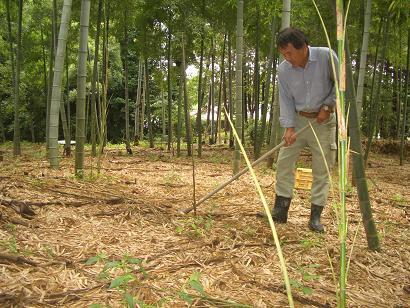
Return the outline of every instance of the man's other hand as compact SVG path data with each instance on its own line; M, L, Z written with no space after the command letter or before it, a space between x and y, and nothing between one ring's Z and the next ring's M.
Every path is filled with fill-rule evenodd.
M330 111L324 110L322 107L319 111L317 116L316 119L319 124L321 124L327 121L330 117Z
M286 130L284 136L285 146L288 146L292 144L296 141L295 130L292 126L291 128L286 128Z

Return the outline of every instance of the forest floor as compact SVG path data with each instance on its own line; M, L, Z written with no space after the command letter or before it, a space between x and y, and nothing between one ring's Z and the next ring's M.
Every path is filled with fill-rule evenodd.
M73 176L74 158L61 158L59 171L50 169L44 153L44 145L23 144L21 158L13 158L11 143L0 146L3 153L0 169L0 307L122 307L134 300L135 307L286 307L288 303L273 237L266 219L255 217L263 208L250 176L246 174L200 206L195 213L183 214L179 211L193 205L192 159L185 157L178 158L163 150L135 147L133 156L126 155L125 149L110 147L103 156L101 175L97 175L96 162L87 157L85 179L79 180ZM348 249L350 257L347 294L349 307L410 307L410 161L399 167L397 156L371 153L367 170L371 203L380 238L381 252L368 251L355 188L349 188L347 200L349 222ZM331 195L323 216L326 232L319 235L308 230L309 208L309 192L296 189L288 223L276 226L286 261L296 307L335 307L340 248L335 214L331 205L337 202L337 190ZM224 147L205 147L203 159L195 158L196 200L231 176L231 153ZM274 199L274 171L261 165L257 170L257 175L269 203ZM299 166L309 166L309 155L303 155Z

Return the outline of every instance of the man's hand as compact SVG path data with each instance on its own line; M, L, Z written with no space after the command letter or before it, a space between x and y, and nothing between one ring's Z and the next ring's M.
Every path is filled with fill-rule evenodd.
M296 141L295 130L293 127L289 127L291 128L286 128L286 130L284 136L285 146L288 146L292 144Z
M319 111L317 116L316 119L319 124L321 124L327 121L330 117L330 111L328 110L324 110L322 107Z

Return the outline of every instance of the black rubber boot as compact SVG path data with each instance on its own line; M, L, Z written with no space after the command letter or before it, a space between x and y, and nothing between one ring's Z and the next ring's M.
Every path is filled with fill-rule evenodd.
M291 198L284 197L276 195L273 211L272 209L272 217L275 222L282 223L286 223L287 221L288 215L288 211L290 206Z
M312 204L311 205L311 212L310 216L309 227L312 231L322 233L324 232L324 228L320 221L321 214L323 210L323 206L319 206Z

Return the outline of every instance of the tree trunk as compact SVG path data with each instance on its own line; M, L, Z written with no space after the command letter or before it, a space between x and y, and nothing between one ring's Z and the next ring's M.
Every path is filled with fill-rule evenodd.
M392 135L393 139L398 139L400 128L399 130L400 124L399 126L401 110L400 101L399 96L400 98L399 85L399 76L398 78L399 72L399 65L396 61L396 63L393 67L393 77L392 98L392 104L394 107L394 114L396 114L394 124L394 132L392 132ZM397 62L397 57L396 60Z
M67 93L68 89L68 58L67 54L68 50L66 47L66 54L65 52L66 62L66 66L65 64L66 70L66 86L67 90L65 90L64 89L62 98L60 102L60 114L63 130L64 142L65 140L64 147L64 155L68 157L72 156L71 155L71 137L69 132L69 128L68 124L69 118L66 112L66 105L65 103L67 95L64 95Z
M172 92L171 71L171 66L172 62L171 53L171 31L169 28L168 35L167 57L167 82L168 98L167 96L168 102L168 141L167 148L169 152L171 150L172 138Z
M274 95L273 108L273 118L271 122L271 133L270 137L269 148L273 148L275 144L279 143L282 136L281 129L279 121L279 91L274 91L275 97ZM284 28L290 27L290 18L291 4L291 0L283 0L282 17L281 26L281 30L286 29ZM272 160L268 160L269 167L271 167L274 159L273 157ZM279 63L283 62L283 58L280 54L279 59Z
M161 99L161 124L162 128L161 145L161 149L164 144L166 136L166 108L164 92L164 86L163 77L161 74L161 80L159 85L160 89ZM164 71L162 54L159 60L159 69L161 73ZM161 49L161 42L158 48Z
M65 105L67 109L66 120L67 118L67 132L64 137L65 137L65 153L67 157L71 156L71 112L69 98L69 75L68 54L68 50L66 50L66 85L65 94L66 92L65 99Z
M160 84L161 90L161 106L162 126L162 130L161 147L163 146L165 141L166 135L166 108L164 92L164 85L162 79L161 82L161 86ZM160 68L161 72L163 70L162 66L162 62L161 60Z
M364 158L365 160L365 164L367 163L368 157L370 150L371 145L375 131L376 124L378 120L379 114L380 91L382 83L383 73L385 67L384 63L386 60L385 58L388 40L389 20L387 17L385 20L383 36L383 45L381 53L381 62L382 60L381 66L378 72L378 78L376 91L375 95L372 95L373 98L372 102L372 106L371 110L368 134L368 138L366 146L365 154ZM376 72L374 70L374 75ZM372 87L373 89L373 84Z
M53 80L53 85L51 98L50 115L49 147L49 152L50 166L53 168L59 168L58 153L58 138L59 116L59 110L62 91L61 92L62 74L63 70L68 31L70 21L72 0L64 0L60 28L58 37L57 50L55 57L55 64Z
M397 99L397 106L398 106L396 110L397 116L397 122L396 126L397 130L396 135L396 139L400 139L400 129L401 127L400 118L402 111L402 99L402 90L403 82L402 80L404 75L403 70L400 65L401 64L398 64L397 75L398 80ZM402 45L402 41L403 40L399 39L399 48L400 52L397 54L398 58L398 63L400 63L403 48ZM399 35L400 39L402 36L402 32L400 27L399 31ZM404 103L406 102L406 98L404 96Z
M274 46L275 42L276 24L276 17L274 14L271 24L271 35L269 49L267 65L266 72L266 77L264 95L264 102L262 108L262 113L261 128L258 145L262 146L265 140L266 123L267 113L270 95L270 88L272 72L272 67L273 61L276 57L276 53L273 51L275 50ZM273 79L275 78L276 70L275 66L275 73Z
M50 123L50 118L51 104L53 85L53 66L54 62L53 59L55 58L54 29L54 22L55 24L54 17L55 15L52 10L51 19L52 17L51 33L50 46L50 50L48 68L48 84L47 91L46 114L46 150L48 154L49 148L49 143Z
M23 4L23 0L19 0L18 5L18 32L17 39L16 62L16 68L15 72L16 76L15 78L14 101L14 123L13 146L13 152L14 156L21 156L20 133L20 111L19 113L20 105L19 89L20 87L20 75L21 57L21 53L22 45L21 47L22 33L22 18Z
M147 87L147 76L146 78L147 73L146 69L145 60L144 60L143 79L143 86L141 104L141 113L140 134L140 140L143 140L144 138L144 126L145 108Z
M10 11L10 0L7 0L6 3L7 16L8 36L9 45L10 61L11 65L12 77L13 99L14 100L15 93L16 87L16 74L15 65L14 52L12 34L11 22Z
M2 109L0 109L1 113L0 111L0 143L4 143L6 141L5 134L5 130L3 122L2 113Z
M45 44L44 37L43 28L41 25L41 37L42 47L43 65L43 69L44 87L44 91L43 96L44 94L44 99L47 103L47 68L46 59ZM46 107L47 109L47 106Z
M149 67L148 62L148 58L146 58L145 61L145 71L146 89L146 93L145 97L146 99L147 119L148 124L149 144L150 148L154 148L154 141L152 124L151 115L150 95L150 85L149 81L150 81Z
M242 107L243 103L242 92L243 91L242 86L242 69L243 65L242 61L243 51L243 8L244 4L243 0L237 0L237 25L236 32L237 30L236 49L236 71L235 75L236 79L236 97L235 120L235 127L237 134L241 137L243 133L242 118ZM235 147L233 163L233 174L239 173L240 163L240 158L241 156L239 143L235 139Z
M182 32L181 44L182 46L182 55L181 76L183 85L184 105L185 124L186 134L187 150L187 154L188 156L192 156L192 148L191 127L190 114L189 110L188 97L186 81L186 66L185 51L185 47L184 32Z
M179 78L178 87L179 91L178 95L178 99L177 118L177 157L180 157L181 153L181 143L182 123L182 108L183 87L182 78L183 77Z
M211 81L210 102L210 107L211 105L210 111L211 115L210 126L210 137L209 144L213 144L215 143L214 134L215 129L214 128L214 98L215 78L215 51L214 40L212 36L211 39L211 71L212 69L211 76Z
M129 103L128 80L128 32L127 25L128 21L127 16L127 9L125 9L124 12L124 46L123 50L124 72L124 79L125 101L125 137L126 149L127 153L131 155L132 151L130 143L129 120Z
M259 6L256 4L257 15L256 20L256 43L255 54L254 77L254 107L255 111L254 126L254 155L256 159L260 157L261 149L262 144L259 144L260 139L259 138L259 125L260 103L259 101L260 97L260 73L259 60L260 28L260 19Z
M70 144L71 140L70 135L68 129L67 117L66 113L65 104L65 100L63 97L60 101L60 113L63 130L64 139L65 141L64 148L64 152L65 156L69 157L71 154L71 148Z
M86 94L85 107L85 129L84 127L85 135L85 143L87 143L87 139L89 134L89 128L90 114L91 104L90 93L88 90ZM87 44L87 58L86 65L87 67L91 66L91 58L90 49L88 43Z
M215 131L215 135L214 140L217 140L217 144L220 145L221 143L221 125L222 105L223 107L222 100L222 92L224 85L223 81L225 72L224 71L224 63L225 53L226 37L226 33L224 36L223 48L221 57L220 70L220 80L219 84L218 101L217 122L217 127Z
M232 90L232 57L231 38L231 34L229 34L228 37L228 97L229 101L228 105L229 107L229 116L232 123L234 123L233 117L234 115L233 101ZM234 140L233 129L229 127L229 148L233 148L234 146Z
M405 140L408 130L408 125L407 120L408 114L407 116L409 99L408 97L410 72L410 29L408 29L408 33L407 54L406 77L405 82L405 94L404 103L403 114L401 134L400 153L400 165L402 166L404 163L404 151L406 140Z
M200 58L199 70L198 79L198 89L197 93L198 101L198 105L196 123L196 129L198 144L198 157L201 157L202 153L202 131L203 131L201 115L202 113L202 98L203 100L202 91L202 79L203 69L204 47L204 28L202 28L201 33L201 37Z
M346 51L346 57L347 63L346 67L347 77L347 109L350 110L348 123L349 125L350 138L353 160L353 165L355 181L357 189L362 220L366 233L368 248L374 251L380 251L380 246L376 226L372 216L372 212L369 195L362 152L360 133L360 124L358 114L358 109L356 105L354 83L350 56L349 45L346 37L345 47Z
M96 157L96 139L97 121L96 98L96 91L98 79L98 61L99 49L100 33L102 13L102 0L98 0L98 11L96 28L95 45L94 55L93 68L93 74L91 86L91 136L92 152L92 156Z
M77 177L83 178L84 172L84 145L86 137L85 134L85 111L86 89L87 67L87 48L89 24L90 6L90 0L82 0L81 5L79 50L78 54L77 83L77 92L76 115L76 137L75 160L75 173Z
M137 145L140 139L140 131L139 129L140 125L139 121L140 117L140 113L139 113L141 102L142 81L144 69L142 57L140 57L138 63L138 72L137 87L136 100L135 104L134 125L134 141L135 145Z
M357 92L356 103L357 101L358 114L359 124L361 117L362 111L362 107L364 88L364 82L366 73L367 55L368 53L369 35L371 19L371 12L372 0L367 0L366 5L364 23L364 27L362 44L360 60L360 64L358 81Z
M99 125L97 125L98 138L97 165L98 172L100 172L101 162L101 156L104 150L106 143L107 127L106 123L107 107L108 76L108 62L109 56L108 43L109 21L109 1L107 0L104 6L104 21L103 36L102 59L102 92L100 104L98 105L97 112L97 119L99 119Z

